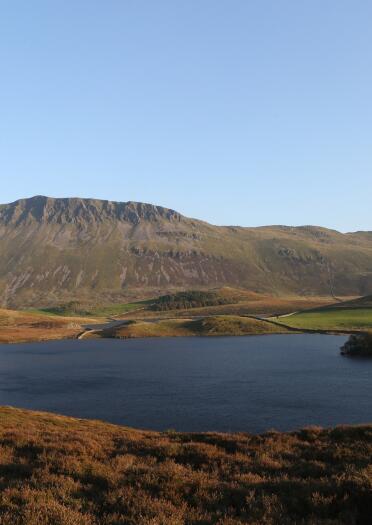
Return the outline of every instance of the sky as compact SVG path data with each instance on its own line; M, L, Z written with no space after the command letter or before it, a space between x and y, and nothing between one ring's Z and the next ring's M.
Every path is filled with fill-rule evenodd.
M316 224L344 231L372 230L371 200L372 190L372 1L366 0L26 0L1 0L0 5L0 203L40 194L56 197L81 196L123 201L131 200L158 204L215 224L251 226L273 224Z

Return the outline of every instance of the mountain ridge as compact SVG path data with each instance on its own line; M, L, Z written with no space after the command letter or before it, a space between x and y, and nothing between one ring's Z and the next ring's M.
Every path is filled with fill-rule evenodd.
M93 219L101 221L109 218L113 220L122 220L137 223L140 218L149 219L154 219L158 216L166 218L170 220L180 220L182 215L174 210L163 207L150 204L131 201L124 202L85 198L74 197L70 198L54 198L41 195L39 195L26 199L19 199L11 203L0 205L0 222L7 224L19 224L26 221L31 218L41 223L43 219L47 222L73 222L79 216L89 222Z
M372 230L362 230L342 232L334 228L329 228L314 224L304 224L295 226L282 224L272 224L256 226L245 226L234 224L217 225L206 221L187 216L171 208L146 202L134 201L121 201L83 197L52 197L44 195L34 195L34 196L17 199L12 202L0 204L0 224L4 219L4 217L9 216L14 212L17 207L26 206L23 212L27 210L31 213L36 210L40 216L40 206L44 206L44 208L51 208L51 204L55 203L59 212L67 211L72 203L76 211L79 205L87 211L94 206L104 212L117 212L116 219L129 219L123 212L126 208L139 212L139 217L148 219L152 211L154 219L157 215L166 216L171 219L196 221L217 227L224 228L255 229L275 229L291 231L298 230L317 230L327 232L333 232L342 235L357 235L361 234L372 235ZM145 216L147 211L148 217Z
M206 289L229 285L271 294L354 296L372 294L372 232L344 233L316 226L263 226L257 227L217 226L185 216L172 209L145 203L105 201L97 199L35 197L0 205L0 282L1 304L10 307L48 305L73 299L92 301L119 301L129 296L195 288Z

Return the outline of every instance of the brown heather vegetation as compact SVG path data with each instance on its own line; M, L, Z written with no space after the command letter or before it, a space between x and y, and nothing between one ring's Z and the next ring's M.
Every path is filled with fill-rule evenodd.
M52 340L76 337L82 330L82 324L86 322L94 322L96 319L86 319L79 317L59 317L51 315L29 312L0 309L0 343L17 343L33 341L41 341Z
M10 408L0 408L0 524L5 525L244 525L367 525L371 523L372 507L372 426L338 427L331 430L312 428L290 433L269 432L262 435L239 434L155 432L139 431L104 423Z

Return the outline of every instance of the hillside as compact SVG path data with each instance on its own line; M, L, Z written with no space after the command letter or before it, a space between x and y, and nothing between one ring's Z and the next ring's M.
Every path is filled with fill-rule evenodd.
M172 210L153 205L129 202L125 203L76 198L58 199L38 196L0 206L0 292L2 305L8 307L31 306L52 306L69 301L90 302L122 302L136 298L148 298L183 289L210 289L225 285L242 287L255 292L279 295L311 295L358 296L372 293L372 233L364 232L345 234L317 227L300 227L272 226L256 228L220 227L185 217Z
M357 309L372 308L372 295L367 295L369 296L359 297L355 299L347 301L342 301L334 305L332 305L332 308L343 309Z
M2 450L0 520L3 525L110 525L118 524L153 525L217 524L222 525L278 525L289 524L345 525L370 523L372 476L371 472L372 426L339 427L329 430L314 427L290 433L269 432L263 435L202 433L146 432L104 423L10 408L0 408L0 443Z
M235 288L224 287L219 289L214 289L207 292L180 292L152 299L146 302L130 304L124 313L126 319L176 318L201 317L217 315L232 315L236 316L247 315L266 317L287 314L295 311L312 309L333 304L334 298L327 296L305 296L301 297L295 296L276 297ZM194 298L198 296L202 301L184 301L185 296L190 298L190 293ZM206 298L211 299L208 306L204 306ZM143 306L140 310L136 305ZM166 308L169 304L170 309Z

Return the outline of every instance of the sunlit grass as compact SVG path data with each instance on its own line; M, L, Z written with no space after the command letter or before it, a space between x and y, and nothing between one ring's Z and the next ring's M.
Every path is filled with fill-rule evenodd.
M254 334L280 333L287 332L287 330L264 321L244 317L234 316L211 316L198 319L171 319L159 320L155 322L147 321L132 321L128 324L120 327L104 331L100 334L91 334L95 337L100 336L104 337L127 338L150 337L203 336L234 336Z
M291 327L309 329L332 330L372 330L372 308L335 308L333 309L320 309L316 311L298 313L288 317L279 318L278 320Z

